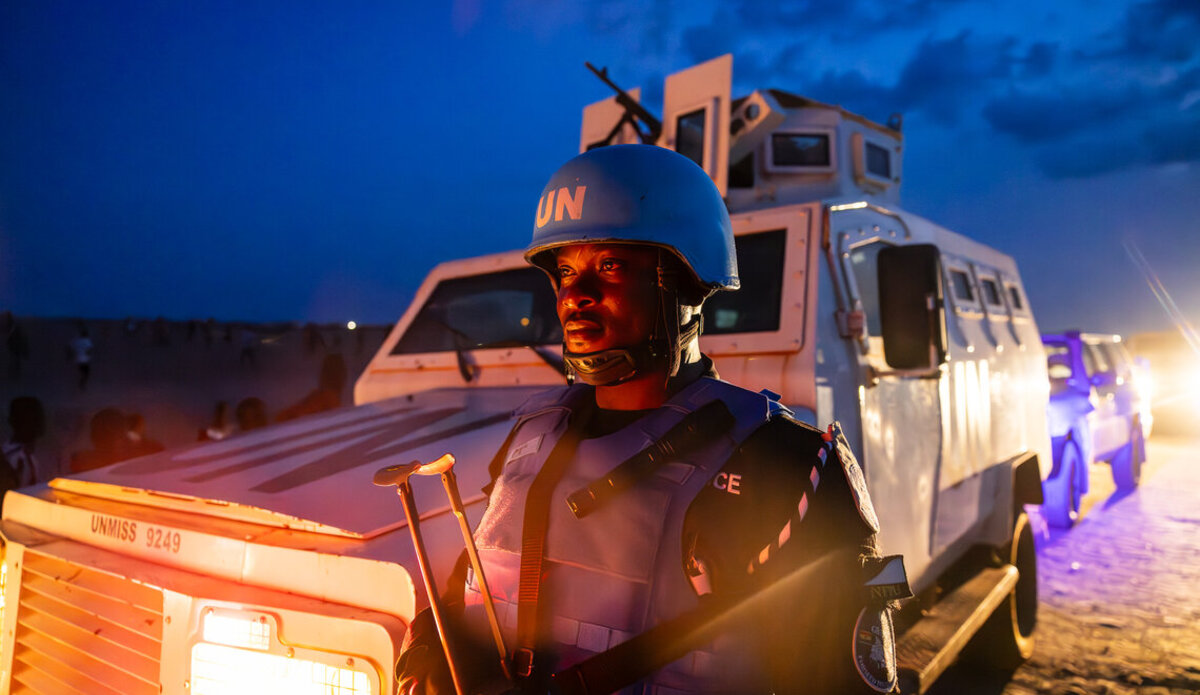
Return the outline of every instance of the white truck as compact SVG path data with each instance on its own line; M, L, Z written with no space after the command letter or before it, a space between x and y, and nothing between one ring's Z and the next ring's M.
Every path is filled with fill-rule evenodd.
M10 492L3 506L3 605L0 609L0 691L16 693L392 693L392 668L407 623L426 602L400 504L389 490L371 486L372 473L384 466L453 453L470 515L481 514L487 465L508 432L510 411L536 390L563 382L553 297L545 277L512 252L443 263L435 268L355 386L355 406ZM744 288L709 300L703 346L727 381L774 391L799 417L820 425L838 419L861 459L881 523L884 552L903 555L916 598L901 614L898 649L905 692L923 692L978 632L984 658L1008 666L1029 655L1036 618L1036 557L1024 505L1038 504L1051 459L1045 416L1049 387L1042 344L1013 258L898 208L902 146L898 120L885 127L830 105L772 89L730 99L732 59L726 56L667 77L661 129L625 93L585 108L580 148L643 139L678 150L704 166L728 198ZM438 481L413 481L424 533L441 578L462 545Z

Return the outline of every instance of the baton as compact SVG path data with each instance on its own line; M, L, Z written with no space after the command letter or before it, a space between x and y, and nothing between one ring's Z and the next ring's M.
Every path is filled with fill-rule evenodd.
M513 683L505 646L493 600L466 516L453 469L455 458L448 453L425 465L418 461L386 467L376 472L373 483L380 486L395 485L406 515L423 580L430 602L442 646L456 691L460 695L465 692L449 643L444 606L436 590L436 584L419 525L419 520L409 479L411 475L440 475L453 513L457 519L464 541L464 546L483 595L485 609L499 657L500 667L507 682Z

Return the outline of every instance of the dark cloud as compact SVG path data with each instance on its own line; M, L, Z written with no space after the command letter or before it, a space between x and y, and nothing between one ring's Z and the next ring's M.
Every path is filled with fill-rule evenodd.
M733 11L742 28L759 34L783 31L791 33L800 30L814 36L826 36L832 39L849 41L870 37L874 38L883 32L904 30L925 25L946 7L959 4L962 0L847 0L843 2L831 2L827 0L786 0L771 2L760 0L743 0L733 4Z
M803 91L804 95L824 102L839 105L851 111L880 122L884 121L886 116L899 110L898 98L895 89L868 80L860 71L839 72L827 71L818 80L807 83Z
M970 31L964 31L949 39L925 39L905 66L894 89L900 107L909 110L925 112L932 120L946 124L953 124L964 107L983 90L990 88L993 82L1011 75L1015 62L1012 55L1013 41L1009 39L998 41L972 41Z
M1191 119L1180 118L1140 128L1129 133L1115 133L1110 137L1087 137L1056 144L1042 149L1038 157L1038 162L1044 172L1052 178L1083 178L1139 166L1149 166L1200 161L1200 129L1196 125L1195 113Z
M1099 125L1115 123L1137 111L1142 95L1131 89L1116 91L1101 90L1092 93L1074 94L1061 92L1031 93L1010 89L1007 93L991 100L982 108L982 115L995 131L1012 136L1025 143L1039 143L1072 135Z
M1032 92L1012 89L988 102L982 109L982 116L993 129L1032 147L1035 160L1046 174L1053 178L1077 178L1097 175L1130 167L1200 161L1200 66L1181 72L1167 71L1164 77L1151 84L1129 79L1121 86L1110 85L1106 79L1097 79L1073 88Z
M1076 51L1077 58L1086 61L1120 61L1133 64L1184 63L1195 57L1200 43L1200 3L1195 0L1151 0L1130 5L1117 26Z
M1054 44L1039 45L1020 55L1013 39L981 39L966 30L950 38L927 37L919 42L892 86L869 79L860 70L826 71L815 78L805 61L813 50L814 41L783 41L769 56L742 50L729 31L718 28L726 22L716 22L690 28L683 33L683 47L697 63L727 52L735 55L735 80L748 88L779 87L822 101L837 104L868 117L880 120L897 111L922 112L934 122L954 124L967 106L1001 81L1007 80L1019 67L1035 63L1041 66L1053 63Z
M662 56L668 49L667 40L671 33L673 18L670 0L656 0L649 2L632 0L606 1L583 4L587 26L599 34L614 36L639 36L638 47L642 52L656 56Z
M802 81L803 93L816 99L837 104L857 113L881 121L894 112L922 113L932 121L952 126L978 98L1012 75L1017 65L1029 59L1015 57L1014 41L1010 39L996 40L977 39L965 31L946 39L927 37L918 44L912 55L903 66L895 83L890 85L870 80L857 70L842 72L826 71L818 79Z
M1045 77L1053 71L1058 57L1059 47L1058 42L1036 42L1031 44L1024 59L1021 63L1021 76L1027 79Z
M727 53L738 53L742 40L737 33L729 30L730 23L735 20L725 9L719 8L709 23L694 26L684 29L681 36L682 48L692 62L699 63ZM738 72L742 72L742 66L738 64Z
M1200 114L1200 109L1192 108L1190 118L1182 117L1160 123L1145 130L1143 137L1145 144L1145 162L1152 164L1191 162L1200 161Z
M1135 141L1128 139L1108 139L1090 138L1056 143L1043 148L1036 153L1036 161L1043 172L1052 179L1085 178L1123 169L1142 163L1143 154Z
M825 2L821 0L784 0L780 2L763 2L755 0L744 0L735 4L735 12L743 27L753 31L771 31L826 27L843 24L845 20L859 13L865 3L853 1L843 2Z

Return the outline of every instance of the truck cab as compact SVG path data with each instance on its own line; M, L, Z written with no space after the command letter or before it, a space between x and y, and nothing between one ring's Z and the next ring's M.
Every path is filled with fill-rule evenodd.
M482 513L488 463L505 439L511 411L537 390L565 383L553 293L544 276L514 251L441 263L432 271L354 387L356 406L56 480L9 494L3 508L6 580L0 626L0 688L19 693L66 683L80 692L185 693L203 683L208 692L225 692L257 669L344 684L347 693L392 693L392 669L408 621L427 602L399 504L388 490L371 486L372 473L385 466L453 454L471 520ZM1036 618L1036 561L1024 505L1041 503L1041 480L1051 461L1045 414L1049 389L1045 352L1013 258L900 208L903 143L899 117L882 126L841 108L773 89L731 98L732 57L725 56L667 77L658 127L630 114L631 91L585 107L579 149L641 140L680 151L706 170L727 199L744 286L706 301L702 347L728 382L774 392L800 418L819 426L838 420L862 463L881 524L883 552L902 555L917 599L905 613L898 649L905 692L923 692L974 637L994 664L1011 665L1029 655ZM428 548L442 578L462 546L437 481L413 481Z

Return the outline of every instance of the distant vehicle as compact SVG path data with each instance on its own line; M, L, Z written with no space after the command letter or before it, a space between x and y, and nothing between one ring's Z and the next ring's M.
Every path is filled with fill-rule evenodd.
M1042 512L1051 524L1067 528L1078 520L1080 502L1090 486L1088 473L1092 462L1110 462L1114 482L1122 490L1134 489L1139 483L1146 456L1145 441L1153 421L1150 411L1149 378L1142 365L1135 361L1118 335L1081 333L1076 330L1058 334L1045 334L1042 338L1046 351L1051 388L1048 421L1054 455L1054 469L1044 484L1046 499Z
M340 679L347 694L394 692L392 669L407 622L427 602L396 495L371 485L372 473L385 466L453 453L471 519L482 513L488 464L509 432L511 411L537 390L564 383L553 293L544 275L514 251L438 264L354 387L356 408L324 413L10 493L3 508L7 579L0 646L0 691L69 677L87 692L176 694L253 690L242 680L269 669ZM981 661L1012 668L1032 652L1037 608L1037 560L1025 506L1042 502L1042 475L1053 462L1045 415L1049 389L1043 347L1016 263L1010 256L899 208L903 140L898 116L884 126L834 106L773 89L731 99L732 58L725 56L667 77L661 125L626 92L585 108L579 150L640 140L677 150L707 170L729 203L744 287L708 301L702 346L724 378L747 387L772 390L799 418L820 426L838 419L861 460L882 526L883 552L902 555L917 599L902 614L897 649L904 692L924 692L971 640ZM431 560L442 579L463 546L437 480L414 481ZM544 215L584 214L580 205L545 204Z
M1200 433L1200 354L1190 346L1182 331L1174 330L1165 332L1143 333L1132 336L1129 341L1129 349L1148 371L1153 391L1152 409L1156 429L1167 433L1193 435Z

